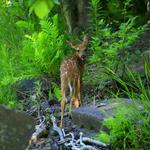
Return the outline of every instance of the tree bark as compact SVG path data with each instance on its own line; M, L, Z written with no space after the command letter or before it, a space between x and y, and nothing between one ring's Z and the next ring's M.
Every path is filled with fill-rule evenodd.
M79 34L80 32L85 30L87 26L87 17L88 11L87 13L87 8L89 1L90 0L61 0L61 4L62 12L64 19L65 24L67 28L67 30L70 34L75 33L75 34Z

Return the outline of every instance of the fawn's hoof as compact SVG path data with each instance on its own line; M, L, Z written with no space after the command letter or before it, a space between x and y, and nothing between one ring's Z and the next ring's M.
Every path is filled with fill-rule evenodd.
M78 100L74 100L74 104L76 108L79 108L79 101Z
M63 127L63 122L61 121L58 126L61 128Z

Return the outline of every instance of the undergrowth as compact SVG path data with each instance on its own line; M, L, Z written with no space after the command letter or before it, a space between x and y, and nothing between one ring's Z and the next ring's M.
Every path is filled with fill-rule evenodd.
M40 24L41 26L41 31L37 32L35 32L31 35L25 35L26 39L23 42L23 49L21 53L22 61L22 66L23 64L26 69L25 73L27 74L29 71L29 76L32 76L32 72L37 74L38 75L42 74L43 73L55 74L57 72L61 61L64 56L64 51L65 47L67 49L64 43L65 38L63 34L60 34L60 32L58 26L58 16L56 15L54 16L53 16L51 20L41 20ZM34 69L31 73L30 75L30 69Z
M149 77L150 70L145 63L145 67L146 85L142 82L140 75L134 76L132 72L128 69L128 75L127 79L131 79L127 81L125 81L116 75L112 70L108 69L109 74L110 74L114 81L115 81L123 87L115 94L114 95L117 99L123 95L126 95L131 101L130 105L128 104L124 105L123 107L119 107L116 112L115 117L110 117L104 121L104 125L108 128L110 132L108 134L106 133L105 137L107 137L107 141L101 134L97 138L104 141L109 143L112 149L117 149L115 148L124 149L148 149L150 146L150 125L149 127L150 121L150 88L149 84L150 82Z
M12 85L16 83L17 81L40 77L45 74L49 76L56 76L56 74L59 74L59 67L62 60L64 56L64 53L67 53L67 47L64 43L65 39L65 35L62 31L62 27L60 27L60 22L58 14L55 14L48 19L48 17L45 17L37 21L34 15L28 16L23 12L28 8L22 7L20 2L12 2L11 5L6 6L5 2L0 2L0 10L1 8L0 17L0 22L1 26L0 31L0 39L1 43L0 50L0 54L2 59L0 59L0 69L1 67L0 76L0 104L14 105L15 106L16 101L15 90ZM6 23L7 25L7 31L6 28ZM17 17L20 15L22 17ZM8 92L6 96L6 91Z
M124 18L122 22L121 22L116 26L104 18L105 18L106 13L102 8L102 1L100 0L91 0L89 6L90 25L89 29L90 37L89 46L88 48L91 53L87 60L87 65L85 76L84 75L85 84L95 87L96 86L98 86L99 90L102 90L107 82L107 81L111 80L110 76L107 76L105 73L104 67L107 67L114 71L117 74L123 75L125 70L125 65L131 66L131 64L136 61L133 59L139 59L141 52L135 49L135 53L129 52L128 49L132 44L136 43L136 42L140 35L142 35L149 26L149 22L148 22L144 25L140 26L136 26L136 21L138 16L132 16L131 14L129 17L127 11L131 1L129 0L128 0L121 4L123 8L120 13ZM115 3L114 1L113 4Z

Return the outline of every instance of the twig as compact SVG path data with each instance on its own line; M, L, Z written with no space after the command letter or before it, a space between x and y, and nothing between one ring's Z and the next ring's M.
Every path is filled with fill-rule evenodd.
M51 118L53 125L53 130L57 131L57 132L59 135L61 141L64 141L64 136L62 130L62 129L57 126L55 117L52 115L51 114Z
M95 140L87 137L83 137L82 140L83 144L85 142L97 145L97 146L101 146L106 147L108 146L104 143L100 141ZM80 140L77 140L77 143L80 143Z
M97 150L99 149L95 148L95 147L106 147L108 146L104 143L100 141L95 140L87 137L83 137L83 133L81 131L80 134L80 138L77 140L75 140L74 135L71 131L69 134L66 134L64 130L65 129L62 129L57 126L55 117L52 115L51 114L51 118L53 125L53 129L58 132L60 139L59 144L63 144L67 147L71 147L72 150ZM89 143L89 145L85 144L88 143ZM95 146L94 148L94 146L91 145L95 145Z
M41 134L42 133L46 130L46 126L44 122L45 122L45 118L46 117L42 116L43 120L41 118L41 123L40 124L35 126L35 132L33 133L31 138L29 142L29 145L35 144L36 143L38 138Z

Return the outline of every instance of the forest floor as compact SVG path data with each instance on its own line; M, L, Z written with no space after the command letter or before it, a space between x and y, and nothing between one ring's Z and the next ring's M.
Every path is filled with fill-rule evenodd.
M31 138L30 143L27 149L25 150L71 150L73 146L79 149L83 147L83 145L78 143L79 144L75 143L81 139L81 133L83 133L83 138L87 137L90 141L92 137L98 134L98 133L94 132L96 131L84 129L74 124L71 118L68 114L69 113L65 113L64 118L63 127L61 130L59 127L60 121L60 114L61 112L60 105L57 100L43 101L42 101L36 106L33 105L30 100L26 100L24 104L25 111L36 119L36 128ZM97 144L98 140L95 140L95 146L93 142L92 143L86 142L85 143L84 147L91 145L94 149L94 146L98 150L108 150L108 146L104 143L100 144L102 143ZM55 121L51 118L55 116ZM63 134L63 138L61 138L61 134ZM70 142L74 141L74 144ZM62 130L63 129L64 133Z

